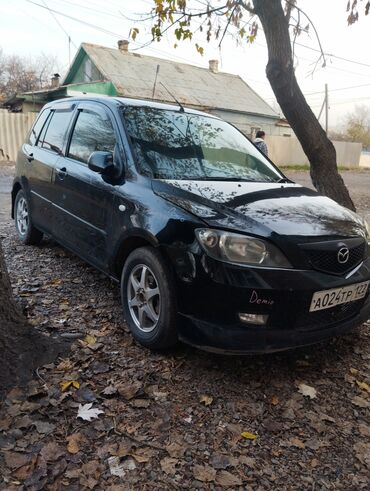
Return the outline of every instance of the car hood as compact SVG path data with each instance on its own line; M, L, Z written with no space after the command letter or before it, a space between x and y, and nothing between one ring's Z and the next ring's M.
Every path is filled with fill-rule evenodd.
M165 199L190 212L205 221L207 225L250 233L257 235L268 237L272 235L305 237L326 236L349 237L359 235L364 235L363 221L359 216L328 198L320 195L314 191L293 183L273 183L214 181L172 180L152 180L153 191Z

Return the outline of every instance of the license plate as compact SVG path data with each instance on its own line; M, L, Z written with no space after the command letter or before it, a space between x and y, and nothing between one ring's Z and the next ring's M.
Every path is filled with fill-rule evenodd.
M370 281L359 283L339 288L315 292L313 295L309 311L312 312L330 308L344 303L351 302L364 298L367 292Z

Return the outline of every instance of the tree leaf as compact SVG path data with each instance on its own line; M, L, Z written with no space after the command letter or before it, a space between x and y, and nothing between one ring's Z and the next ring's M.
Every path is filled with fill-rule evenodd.
M366 391L368 393L370 393L370 387L367 383L358 381L357 379L356 382L356 383L360 389Z
M88 345L95 344L96 342L96 338L93 336L88 334L83 340L84 343Z
M200 403L202 403L206 406L207 406L211 405L213 401L213 397L204 394L202 395L201 395L199 399Z
M227 487L234 486L238 486L242 485L242 481L239 477L234 475L227 471L223 470L217 473L216 480L217 484Z
M215 480L216 474L216 470L212 467L208 465L195 465L193 469L193 474L195 478L196 479L202 482L210 482Z
M308 397L311 399L312 399L316 398L317 394L317 392L315 388L311 386L302 383L298 385L298 390L303 396Z
M120 458L118 457L113 456L108 458L108 462L109 468L111 475L119 477L124 477L126 473L124 469L122 464L120 464Z
M177 459L169 457L164 457L160 462L161 467L163 472L167 474L174 475L176 472L176 466L180 461Z
M69 453L74 454L78 453L80 450L79 444L82 439L82 437L81 433L74 433L74 434L67 436L66 440L68 441L67 449Z
M96 408L92 408L92 403L89 403L84 405L80 404L79 407L77 417L87 421L91 421L93 419L97 418L99 415L104 413L105 412L101 410Z
M65 392L68 388L72 386L73 387L77 389L81 388L80 387L80 383L77 381L74 380L70 381L65 381L60 383L62 392Z
M253 440L257 439L257 435L249 432L242 432L241 435L244 438L249 440Z

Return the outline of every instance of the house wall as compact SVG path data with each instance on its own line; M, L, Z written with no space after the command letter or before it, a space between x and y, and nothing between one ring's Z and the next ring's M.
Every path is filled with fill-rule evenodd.
M262 129L268 135L279 135L284 134L281 127L276 125L277 119L258 115L242 113L233 112L225 110L212 110L206 111L221 118L234 125L249 137L254 137L256 130ZM290 134L291 130L290 128L283 128L286 133Z
M85 55L75 75L70 83L87 83L91 82L104 80L104 78L100 72L92 62L90 58L85 54Z
M40 102L23 101L22 106L22 112L25 113L32 113L32 112L36 113L40 112L41 108L43 107L44 103Z
M27 134L38 114L39 113L10 113L6 110L0 110L0 161L7 161L5 160L15 161L18 150L24 141Z
M295 137L270 136L266 136L266 140L271 160L278 165L308 165L309 162L297 138ZM337 153L337 163L342 166L355 167L359 166L360 157L361 155L362 145L359 143L333 141L333 143Z

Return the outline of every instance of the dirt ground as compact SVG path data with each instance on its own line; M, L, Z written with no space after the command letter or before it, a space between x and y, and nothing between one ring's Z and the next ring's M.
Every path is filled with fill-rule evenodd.
M370 444L369 407L369 376L370 358L369 323L348 336L309 348L267 356L231 357L208 354L182 345L168 354L154 354L136 345L128 332L121 314L118 286L51 240L45 240L40 247L24 247L17 242L9 214L9 188L12 180L9 176L0 177L0 232L16 298L33 327L48 334L57 333L75 341L66 357L39 369L29 387L11 391L0 409L0 489L15 490L172 490L182 489L223 490L351 490L369 489ZM369 214L370 173L344 173L362 214ZM79 406L88 404L99 411L90 422L77 417ZM307 179L304 175L293 173L296 181Z

